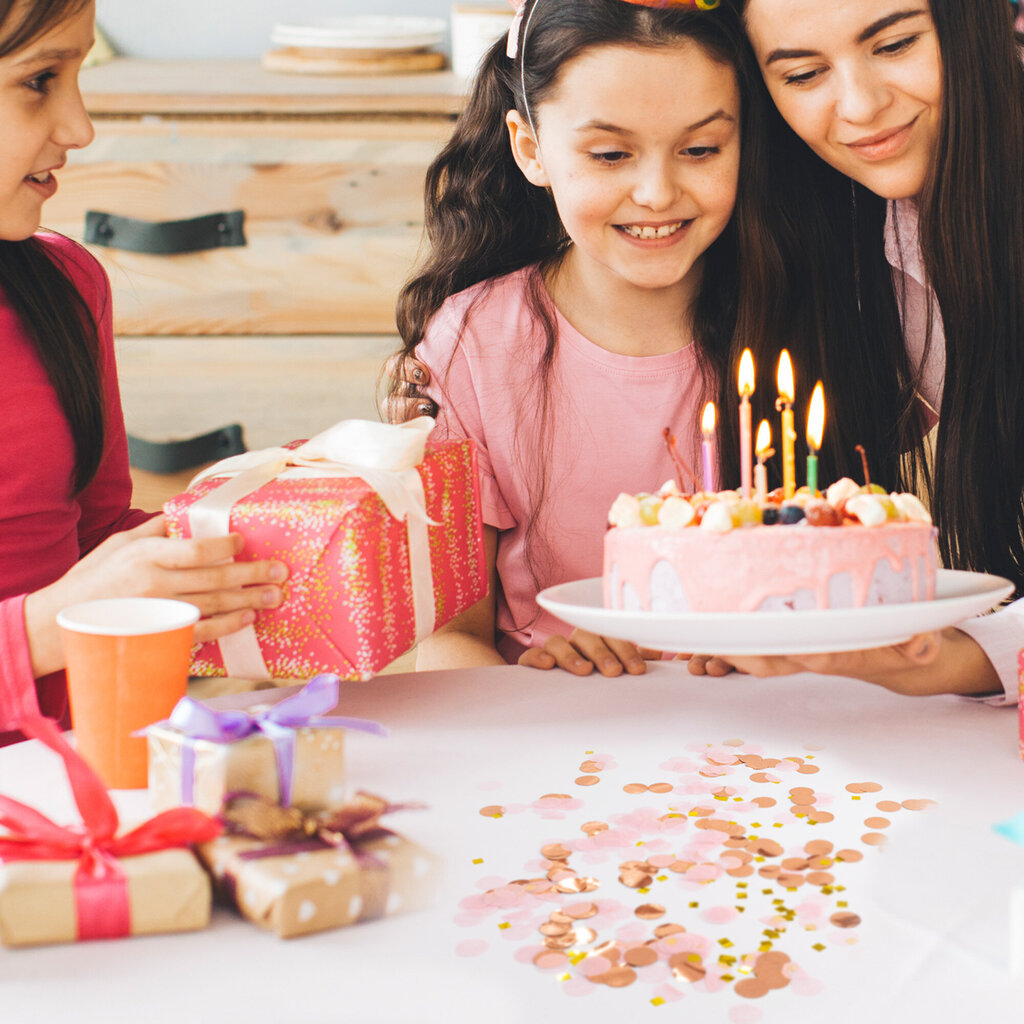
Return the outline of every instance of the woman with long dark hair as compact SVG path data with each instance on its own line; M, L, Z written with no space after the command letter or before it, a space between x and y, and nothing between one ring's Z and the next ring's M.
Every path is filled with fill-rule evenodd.
M0 745L18 738L17 723L27 713L66 718L67 706L56 614L62 607L87 599L120 596L177 596L197 605L205 617L196 628L200 637L220 636L253 620L255 608L280 602L278 583L285 578L285 567L269 563L223 564L236 553L237 536L196 542L165 538L162 519L130 508L131 485L114 360L109 284L100 266L85 250L59 235L38 231L43 203L54 191L69 150L88 145L94 135L78 87L78 73L93 41L93 0L0 0L0 359L5 370L0 422L4 466L0 470Z
M937 431L930 494L943 560L951 567L991 572L1013 580L1019 598L1024 592L1024 188L1024 70L1007 0L916 0L861 0L824 4L811 0L732 0L739 9L769 92L781 116L771 131L773 140L792 155L789 173L794 189L813 196L830 231L851 224L859 237L849 271L860 284L860 298L887 305L888 316L866 305L860 311L868 333L881 324L889 336L895 303L910 359L911 384ZM691 667L718 674L733 665L762 675L806 668L862 676L876 666L891 687L909 693L944 691L1016 695L1016 654L1024 634L1024 612L1018 605L928 638L927 665L907 665L892 651L814 659L692 660ZM829 422L856 432L868 418L889 415L883 402L860 376L848 378L848 389L863 392L859 415L838 407ZM910 418L895 436L897 452L921 453L921 435ZM831 341L822 350L825 367L845 356ZM816 269L828 288L836 268L825 262ZM799 222L796 232L813 238Z

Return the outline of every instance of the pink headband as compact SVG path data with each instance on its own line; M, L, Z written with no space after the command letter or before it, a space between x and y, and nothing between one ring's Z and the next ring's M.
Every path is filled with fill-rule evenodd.
M701 10L712 10L718 7L722 0L622 0L627 3L654 8L687 7L695 7ZM526 0L508 0L515 10L515 14L509 29L506 52L509 59L515 59L518 54L518 41L525 8Z

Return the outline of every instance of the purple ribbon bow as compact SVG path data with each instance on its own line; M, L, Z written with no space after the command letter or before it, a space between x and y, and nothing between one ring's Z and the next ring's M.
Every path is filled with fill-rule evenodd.
M383 737L388 735L387 729L375 721L322 714L338 705L339 679L337 675L325 673L315 676L297 693L271 706L254 711L231 709L217 711L189 697L180 700L167 720L157 724L170 726L183 734L182 763L182 804L191 806L194 802L195 740L230 743L260 732L274 744L278 772L280 803L287 806L291 802L293 779L296 729L305 727L347 728Z

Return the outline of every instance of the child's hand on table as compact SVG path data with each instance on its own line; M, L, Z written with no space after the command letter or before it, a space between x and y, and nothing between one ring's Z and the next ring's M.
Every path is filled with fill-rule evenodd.
M661 652L640 648L630 642L603 637L575 628L568 638L556 634L551 636L542 646L530 648L520 656L518 664L546 670L558 667L580 676L587 675L596 667L602 676L612 677L621 675L624 669L630 675L643 674L646 670L645 660L660 660Z
M940 694L979 695L1001 693L1002 688L993 666L978 644L964 632L952 628L937 632L918 634L899 645L858 651L786 656L721 656L694 654L689 658L689 670L693 675L723 676L733 671L764 677L792 674L802 672L857 678L907 696L924 696Z

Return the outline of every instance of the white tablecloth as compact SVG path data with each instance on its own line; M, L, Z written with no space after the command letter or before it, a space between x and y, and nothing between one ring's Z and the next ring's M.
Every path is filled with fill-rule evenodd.
M865 1021L1008 1022L1024 1019L1024 980L1008 970L1009 895L1015 882L1024 883L1024 851L992 831L992 825L1024 809L1024 767L1018 758L1016 713L947 698L908 700L857 682L807 676L773 680L693 678L680 664L663 663L638 678L606 679L510 668L397 675L343 687L343 713L377 718L393 730L389 741L349 734L349 782L398 800L425 800L429 809L395 816L391 826L442 853L446 872L435 910L284 942L218 909L207 932L0 952L0 1020L3 1024L218 1021L395 1024L462 1022L678 1020L735 1024ZM694 852L701 806L781 844L790 858L815 838L862 853L863 860L832 865L836 889L805 884L793 891L755 873L745 879L721 873L705 881L665 868L643 894L618 882L619 866L624 859ZM643 942L660 922L680 923L726 980L687 984L671 977L665 964L639 968L633 983L617 989L583 980L574 969L540 970L531 959L544 940L535 928L559 905L597 900L594 945L618 935L623 948ZM0 750L0 791L38 806L64 822L76 819L57 757L34 742ZM556 842L571 845L570 865L600 885L585 895L502 903L486 892L547 871L539 847ZM774 929L773 948L791 956L790 983L757 999L737 995L744 953L754 952ZM791 789L814 790L815 807L833 818L813 824L791 813ZM587 844L583 823L606 822L630 843L628 849ZM144 792L116 794L126 821L147 813ZM641 921L632 911L644 901L662 904L665 916ZM859 916L859 926L838 929L829 920L839 909ZM783 759L764 774L734 756ZM625 792L630 784L670 784L671 792ZM846 789L867 781L882 789L860 793ZM705 850L709 863L725 851L714 843ZM681 814L665 831L660 817ZM861 837L884 834L884 846Z

